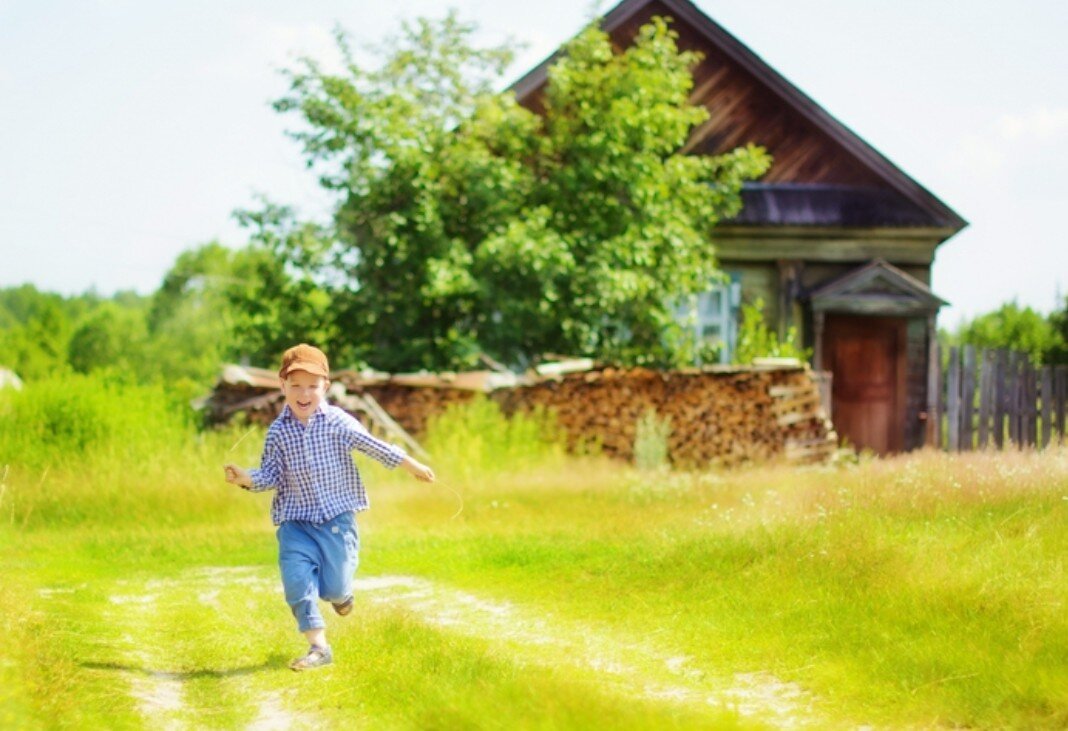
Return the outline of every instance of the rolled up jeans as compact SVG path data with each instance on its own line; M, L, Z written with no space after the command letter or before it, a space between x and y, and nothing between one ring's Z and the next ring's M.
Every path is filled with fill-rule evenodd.
M301 632L326 627L318 606L319 598L339 604L352 594L353 577L358 565L359 540L354 512L349 511L341 514L324 523L301 521L283 521L276 531L279 547L279 563L285 596Z

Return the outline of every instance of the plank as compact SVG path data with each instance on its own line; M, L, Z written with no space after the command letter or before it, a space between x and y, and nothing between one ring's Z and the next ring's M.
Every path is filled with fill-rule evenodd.
M953 346L950 350L947 378L947 403L946 408L948 427L948 450L952 452L960 451L961 395L961 366L958 347Z
M994 378L995 383L994 406L995 410L992 431L996 449L1003 449L1006 433L1006 412L1008 400L1008 358L1007 351L999 348L996 352Z
M1054 405L1055 399L1053 391L1053 368L1045 365L1041 370L1040 394L1042 409L1042 417L1041 421L1042 431L1040 445L1043 449L1050 445L1054 423Z
M991 422L994 411L993 399L994 395L994 370L996 366L996 353L992 350L983 350L981 354L981 368L979 394L978 434L978 447L983 450L988 446L991 434Z
M961 415L960 449L970 452L974 447L974 428L973 421L975 412L976 388L976 372L977 368L976 351L974 345L966 345L963 349L961 381L961 398L962 402Z

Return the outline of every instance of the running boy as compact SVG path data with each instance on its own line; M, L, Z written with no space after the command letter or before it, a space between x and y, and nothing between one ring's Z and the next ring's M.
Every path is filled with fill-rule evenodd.
M349 413L324 401L329 375L328 361L323 351L303 343L285 351L279 373L286 406L267 431L260 468L247 470L231 464L225 465L226 481L252 491L276 490L270 507L279 545L279 562L286 601L310 646L307 653L289 664L294 671L329 665L333 658L318 605L319 598L331 602L337 614L348 615L353 608L352 579L358 563L359 540L354 513L369 508L366 491L350 454L354 448L391 468L401 465L421 481L432 482L435 478L433 470L408 456L404 450L375 438Z

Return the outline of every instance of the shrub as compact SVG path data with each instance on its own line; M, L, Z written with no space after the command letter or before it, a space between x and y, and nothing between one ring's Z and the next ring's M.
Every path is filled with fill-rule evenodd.
M649 407L637 422L636 434L634 444L634 460L637 467L642 470L656 470L668 466L668 442L672 429L669 417L659 418L655 410Z

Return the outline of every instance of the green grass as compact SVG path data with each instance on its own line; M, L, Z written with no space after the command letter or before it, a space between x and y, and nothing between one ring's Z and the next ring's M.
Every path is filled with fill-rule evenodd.
M0 496L0 614L7 632L0 658L0 728L120 728L343 724L359 728L772 728L791 719L819 726L1061 728L1068 724L1068 449L956 456L928 453L837 467L764 466L729 472L638 471L597 457L571 458L544 440L552 425L540 415L509 427L485 402L447 417L428 441L441 482L428 486L361 460L374 508L361 516L361 580L396 577L362 586L353 616L327 619L338 662L324 671L297 676L284 667L303 647L279 594L268 495L249 495L222 482L222 462L254 463L263 431L198 432L182 417L158 421L154 430L129 429L105 409L78 411L84 446L12 445L12 424L0 426L0 449L9 467ZM167 395L110 387L127 408L166 413ZM42 407L5 399L0 412L30 414ZM62 399L28 390L19 399Z

